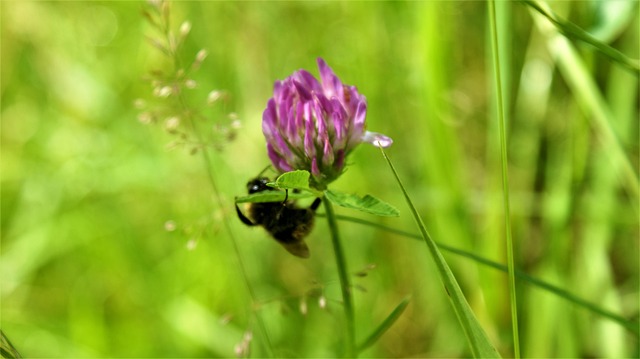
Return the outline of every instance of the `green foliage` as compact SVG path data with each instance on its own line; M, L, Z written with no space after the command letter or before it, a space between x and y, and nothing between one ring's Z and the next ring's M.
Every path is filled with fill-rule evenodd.
M592 46L612 60L617 62L634 72L636 76L640 75L640 61L637 59L633 60L621 52L601 41L583 29L576 25L559 17L547 8L549 6L541 5L540 2L529 0L520 0L525 4L541 14L554 24L559 31L573 39L579 40ZM624 15L631 14L638 9L633 9L634 5L631 6ZM627 2L627 5L634 4L631 2ZM631 20L631 15L626 19Z
M275 181L267 184L274 188L288 190L299 190L304 192L290 192L287 194L281 191L266 191L236 198L236 203L256 202L280 202L287 198L292 200L323 195L309 186L310 172L303 170L297 170L281 174ZM331 190L327 190L323 192L326 199L339 206L352 209L379 216L399 216L398 210L389 204L371 195L366 195L362 197L352 194L347 194Z
M309 183L310 173L305 170L297 170L282 174L276 179L274 183L268 184L271 186L276 188L285 189L290 189L311 190Z
M591 303L559 287L531 276L519 270L515 270L514 274L518 279L540 288L560 297L575 305L580 306L596 314L609 319L624 327L636 336L640 336L640 328L637 320L627 319L600 307L597 304ZM487 259L468 251L463 250L435 241L439 249L474 261L484 266L496 269L506 273L508 272L507 266L501 264ZM423 240L422 235L412 233L381 225L377 223L364 220L348 216L337 216L338 220L351 222L365 225L413 239Z
M405 298L399 303L385 319L381 322L379 326L375 328L372 332L358 347L358 353L369 347L375 344L386 331L390 329L403 313L410 301L410 298Z
M398 210L389 204L371 195L366 195L363 197L353 194L342 193L331 190L325 190L325 197L336 205L347 208L354 209L367 213L380 216L399 216Z
M9 340L1 330L0 331L0 356L3 358L13 359L16 358L22 358L22 357L19 352L15 349Z
M275 189L294 190L301 190L304 192L296 192L292 191L287 193L283 191L264 191L251 194L246 196L236 197L235 203L246 203L251 202L255 203L268 202L281 202L285 200L285 198L293 200L311 197L315 195L318 196L321 194L309 187L310 172L303 170L295 170L297 171L288 172L281 175L273 182L267 183L267 185Z
M285 197L292 200L312 197L312 193L289 193L287 196L284 191L262 191L264 192L254 193L246 196L236 197L235 202L238 203L254 203L277 202L281 202L285 200Z
M517 359L521 358L519 343L519 332L517 302L517 298L515 280L515 269L513 239L511 225L511 210L509 177L507 147L506 123L507 121L505 113L504 94L502 77L507 68L501 65L500 48L505 46L504 40L501 45L498 34L496 3L494 0L488 0L488 6L489 22L491 37L492 59L494 69L493 74L495 86L494 91L496 119L499 123L498 128L500 143L500 155L502 182L502 189L504 221L508 273L509 301L511 312L512 332L514 357Z
M501 356L491 343L482 327L474 314L461 290L459 285L455 277L446 261L438 249L438 247L429 234L424 223L403 184L396 170L391 161L382 148L380 148L382 153L390 168L403 194L430 254L438 269L439 275L444 287L446 294L450 301L465 335L472 354L476 358L494 358Z

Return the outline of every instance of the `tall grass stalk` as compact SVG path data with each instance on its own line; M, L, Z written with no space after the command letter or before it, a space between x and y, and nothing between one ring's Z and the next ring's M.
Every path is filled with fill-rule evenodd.
M517 305L513 251L513 242L511 230L508 171L505 120L504 106L502 92L502 85L498 36L496 20L495 0L490 0L488 4L494 70L495 90L497 115L499 123L499 129L501 156L503 192L503 199L506 245L507 243L507 251L509 286L511 309L511 317L513 338L514 354L515 359L520 357L517 309Z
M233 231L229 223L227 211L223 210L222 221L232 243L237 262L240 269L240 273L252 303L251 307L252 309L251 313L255 318L259 332L264 342L264 348L267 354L267 357L274 357L273 347L265 324L259 313L255 310L253 310L255 303L258 303L256 295L250 283L244 262ZM201 150L202 157L216 201L220 204L224 203L213 174L213 170L209 156L206 150ZM192 126L194 126L192 117L190 119ZM197 133L199 131L193 131Z
M245 265L233 231L229 223L227 211L223 210L222 222L232 244L242 279L245 286L250 297L252 310L250 314L254 316L261 336L264 341L264 348L268 357L274 357L273 348L264 322L258 312L253 310L254 304L258 302L254 291L249 280ZM210 158L206 149L199 151L202 155L201 157L203 161L213 193L218 204L225 203L221 194L214 176ZM189 122L197 139L200 143L204 143L201 135L197 128L192 116L188 116ZM181 94L179 98L181 104L186 113L189 113L188 108Z
M331 202L326 199L323 202L330 231L339 277L341 290L342 294L347 331L346 357L356 357L355 332L355 323L353 303L347 265L341 243L335 214Z
M274 356L272 345L264 322L259 314L253 309L257 299L248 277L245 264L244 263L234 234L229 223L227 212L223 208L222 213L222 222L232 244L242 279L244 283L251 300L251 315L255 316L259 332L264 342L264 348L269 358ZM177 100L185 117L187 120L198 143L204 144L205 142L199 129L194 120L193 112L189 106L183 92L179 91L177 96ZM218 204L222 205L224 200L216 181L207 148L205 147L200 152L212 191ZM165 13L163 18L166 23L164 35L169 43L171 43L170 21L168 5L166 3ZM182 69L181 60L176 50L169 54L172 58L174 69L174 74Z
M428 232L417 210L407 192L394 166L382 147L380 147L381 152L392 172L396 180L411 211L413 217L421 233L423 239L437 267L441 281L459 322L462 328L472 353L473 357L501 357L498 352L488 339L487 335L479 323L468 303L456 279L444 258L438 249L437 245Z
M561 73L574 94L578 104L591 120L594 127L601 136L610 158L625 184L629 193L637 198L640 194L640 184L638 176L624 150L619 138L612 125L613 117L611 110L594 80L589 74L583 61L578 54L574 46L563 36L559 32L549 20L532 9L530 11L537 27L548 39L547 44L550 52L555 58ZM543 9L549 8L545 5Z

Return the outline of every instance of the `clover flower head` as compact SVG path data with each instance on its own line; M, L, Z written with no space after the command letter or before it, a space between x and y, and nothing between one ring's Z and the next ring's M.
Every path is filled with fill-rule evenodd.
M267 142L267 149L269 157L276 170L282 173L294 170L308 170L312 175L312 184L321 189L340 176L344 169L346 156L361 143L366 142L383 148L392 145L392 139L384 135L364 130L367 107L366 98L357 91L356 87L343 84L323 59L317 58L320 76L320 82L306 70L298 70L284 80L275 82L273 97L269 99L263 115L262 129Z

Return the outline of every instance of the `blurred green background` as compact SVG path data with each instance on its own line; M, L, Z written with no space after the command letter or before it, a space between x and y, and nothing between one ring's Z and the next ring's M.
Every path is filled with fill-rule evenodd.
M162 124L141 124L134 100L141 98L154 107L172 100L155 97L147 77L152 70L174 71L171 61L146 40L161 37L141 14L147 2L85 2L1 1L2 175L1 326L25 357L230 357L247 332L253 332L252 356L265 356L264 341L257 333L254 312L263 318L274 352L279 356L333 357L341 353L344 337L338 278L325 219L320 217L308 241L312 258L303 261L288 254L261 229L244 227L235 217L233 197L245 194L245 183L268 164L259 121L274 82L302 67L317 75L315 59L322 56L346 84L354 84L368 99L368 129L390 135L396 142L388 151L434 239L506 264L498 134L492 86L494 82L485 3L464 1L384 2L173 2L170 15L173 32L187 19L193 26L178 54L188 64L202 47L210 53L193 77L198 87L183 93L190 105L208 114L196 124L203 139L213 138L216 124L229 124L226 114L234 112L242 122L234 140L208 153L209 163L189 146L166 146L177 138ZM638 76L590 47L574 40L575 59L559 53L552 29L536 23L530 9L521 3L498 2L498 20L508 121L511 215L517 268L631 320L638 320ZM471 354L423 242L345 221L340 226L351 272L376 264L366 277L353 277L358 339L364 338L408 294L412 301L400 319L363 357L463 357ZM638 357L638 337L617 324L529 284L517 282L522 355L529 357ZM461 257L446 255L477 317L502 355L513 356L507 275ZM637 1L552 2L552 10L633 59L639 59ZM342 209L337 212L417 233L398 187L378 150L364 145L351 156L349 169L333 186L338 190L376 196L400 208L401 217L380 219ZM203 108L208 91L227 90L228 100L211 109ZM618 140L612 143L597 123L599 110ZM615 158L622 154L632 168L632 177ZM244 281L248 280L255 295L253 303ZM319 306L320 297L327 300L326 309ZM217 184L217 197L207 171Z

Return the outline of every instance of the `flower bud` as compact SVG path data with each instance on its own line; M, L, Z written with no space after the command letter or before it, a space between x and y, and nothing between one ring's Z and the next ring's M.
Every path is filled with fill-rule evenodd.
M323 295L321 296L320 296L318 300L318 304L321 309L325 309L327 305L327 301L325 296Z
M191 79L186 79L184 83L186 88L191 89L193 89L197 87L197 82L195 80Z
M183 37L187 36L189 33L191 29L191 23L187 21L186 21L182 23L180 27L180 35Z
M175 132L179 126L180 122L180 118L173 116L175 117L170 117L165 120L165 124L164 125L166 130L171 133Z
M213 90L208 94L207 101L208 104L212 104L216 102L222 98L224 93L218 90Z
M154 90L154 94L156 97L160 97L165 98L170 96L173 92L173 90L171 86L164 86L162 87L156 87Z

